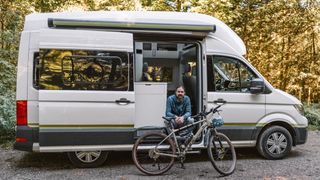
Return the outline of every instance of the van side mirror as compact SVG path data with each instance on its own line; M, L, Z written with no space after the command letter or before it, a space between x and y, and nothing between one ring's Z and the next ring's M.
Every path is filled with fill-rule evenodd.
M264 90L265 85L263 80L259 78L257 78L252 80L251 79L250 86L250 93L253 94L259 94L263 92Z

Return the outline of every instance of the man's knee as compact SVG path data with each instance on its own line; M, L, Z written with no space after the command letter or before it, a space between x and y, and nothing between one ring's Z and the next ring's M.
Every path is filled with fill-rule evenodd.
M186 124L190 124L194 123L194 118L188 117L186 121Z

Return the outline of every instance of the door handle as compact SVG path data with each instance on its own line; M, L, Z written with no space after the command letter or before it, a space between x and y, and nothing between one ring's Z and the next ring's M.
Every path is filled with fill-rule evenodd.
M228 102L221 98L218 99L213 101L214 104L224 104Z
M120 98L119 100L115 100L115 104L116 103L120 105L126 105L130 103L131 103L131 101L125 98Z

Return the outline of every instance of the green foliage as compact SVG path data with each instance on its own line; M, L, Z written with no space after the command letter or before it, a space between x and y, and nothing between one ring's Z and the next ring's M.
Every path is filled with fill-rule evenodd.
M34 8L36 12L49 12L62 11L68 7L69 6L71 6L76 3L80 3L82 1L78 0L34 0L30 1L32 7Z
M319 104L315 104L310 106L306 106L305 111L305 115L309 122L309 124L310 126L315 128L319 130L320 130L320 102Z
M14 138L15 132L14 127L15 129L15 104L12 102L15 102L15 96L11 95L7 95L9 96L0 96L0 142L4 141L11 140Z
M253 0L249 1L245 0L202 0L193 2L192 11L208 14L216 17L222 20L238 33L245 43L247 47L247 58L268 80L274 86L296 96L302 101L315 102L319 102L320 96L320 52L320 0L314 0L307 1L301 0L286 0L269 1Z
M28 8L28 2L24 1L17 0L15 1L2 1L0 5L0 141L13 139L14 135L15 119L15 96L16 74L16 69L18 53L19 40L20 32L22 31L24 16L30 12Z

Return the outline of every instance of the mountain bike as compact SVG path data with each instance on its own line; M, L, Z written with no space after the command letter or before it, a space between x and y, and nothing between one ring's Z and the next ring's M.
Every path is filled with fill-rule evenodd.
M226 176L231 174L234 172L236 164L236 155L234 147L228 137L221 133L217 132L216 127L223 124L222 118L216 118L214 114L220 112L219 108L223 105L219 105L216 107L211 109L207 112L204 110L198 114L191 117L196 120L191 124L175 129L173 127L170 122L173 119L164 117L165 121L167 134L158 132L149 132L139 137L136 141L133 147L132 154L133 160L137 168L142 172L148 175L159 175L168 171L173 166L175 158L179 159L183 169L184 167L184 162L186 155L191 149L192 145L200 138L203 133L207 138L204 148L206 146L209 158L213 166L221 175ZM195 134L183 145L181 145L181 137L175 134L191 127L198 125L199 124L201 125Z

